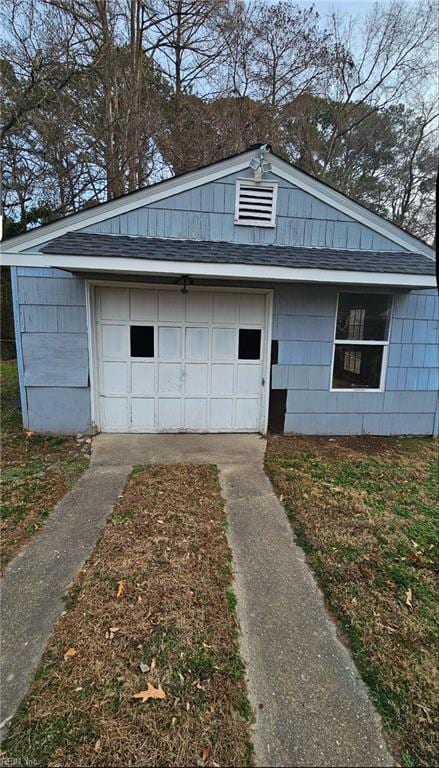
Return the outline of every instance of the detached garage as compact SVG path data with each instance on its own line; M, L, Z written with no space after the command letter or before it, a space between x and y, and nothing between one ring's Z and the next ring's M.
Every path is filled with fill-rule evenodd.
M35 432L68 434L78 432L263 432L271 430L309 434L438 434L438 301L433 248L281 159L265 144L229 158L82 211L8 240L1 248L2 263L11 267L23 426Z

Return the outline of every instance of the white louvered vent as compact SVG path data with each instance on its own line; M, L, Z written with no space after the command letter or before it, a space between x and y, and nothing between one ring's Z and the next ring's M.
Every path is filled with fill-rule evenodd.
M254 182L250 180L238 180L236 190L235 223L246 225L274 227L276 215L277 183Z

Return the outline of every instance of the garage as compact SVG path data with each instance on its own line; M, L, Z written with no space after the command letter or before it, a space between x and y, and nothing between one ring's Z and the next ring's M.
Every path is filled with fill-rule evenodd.
M187 293L176 287L94 286L95 338L95 393L96 421L103 432L264 432L266 425L266 369L271 292L254 290L188 288Z

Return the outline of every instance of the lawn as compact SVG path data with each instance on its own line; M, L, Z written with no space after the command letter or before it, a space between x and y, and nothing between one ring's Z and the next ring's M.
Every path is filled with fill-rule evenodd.
M65 612L54 630L31 690L12 721L7 740L2 744L8 758L26 765L204 766L251 765L250 724L252 716L244 679L244 667L239 654L235 597L231 587L231 559L226 537L224 511L216 467L183 465L135 467L91 558L72 585Z
M271 439L267 450L266 469L286 510L299 543L303 548L324 592L328 607L337 619L382 718L392 751L403 766L435 766L439 763L437 732L438 670L437 658L438 602L437 558L438 552L438 443L430 439L332 438L310 438L291 436Z
M1 435L1 509L0 517L1 543L1 569L18 553L24 543L40 528L56 504L72 486L76 479L88 466L88 457L74 438L50 437L37 436L23 431L20 410L10 402L19 398L16 363L2 360L0 370Z

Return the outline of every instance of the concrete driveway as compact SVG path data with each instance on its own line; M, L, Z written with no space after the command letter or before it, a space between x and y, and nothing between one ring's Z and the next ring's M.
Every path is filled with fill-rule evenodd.
M2 721L9 719L29 686L53 625L63 609L62 598L70 581L88 557L133 464L162 463L210 463L218 465L229 521L229 540L233 552L243 657L246 662L250 695L256 714L254 741L257 766L389 766L394 764L382 737L381 724L346 647L338 639L335 626L326 613L322 596L294 539L290 525L262 468L266 441L255 435L105 435L94 438L91 466L72 491L62 500L39 536L34 538L7 570L3 584Z

